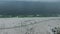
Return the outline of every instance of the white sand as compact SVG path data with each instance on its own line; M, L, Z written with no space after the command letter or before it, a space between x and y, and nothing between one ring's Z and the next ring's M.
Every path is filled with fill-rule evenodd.
M50 29L54 27L56 27L60 26L60 17L47 17L43 18L45 17L41 18L33 17L35 18L0 18L0 34L49 34L49 32L52 34L53 34Z

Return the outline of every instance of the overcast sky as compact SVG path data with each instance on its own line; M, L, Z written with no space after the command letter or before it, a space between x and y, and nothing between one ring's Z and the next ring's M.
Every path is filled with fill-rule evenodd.
M60 1L60 0L0 0L1 1L46 1L53 2Z

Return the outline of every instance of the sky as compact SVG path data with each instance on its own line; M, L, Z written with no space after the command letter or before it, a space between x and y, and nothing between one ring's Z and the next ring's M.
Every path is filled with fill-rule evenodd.
M60 0L0 0L1 1L60 1Z

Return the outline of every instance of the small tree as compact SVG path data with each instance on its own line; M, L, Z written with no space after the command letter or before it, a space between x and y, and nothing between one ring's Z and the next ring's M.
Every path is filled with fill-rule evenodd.
M60 27L54 27L52 30L53 33L56 34L60 34Z

